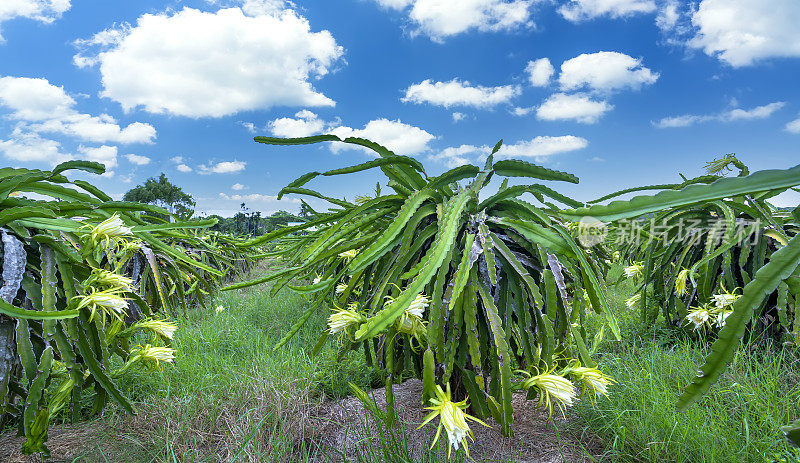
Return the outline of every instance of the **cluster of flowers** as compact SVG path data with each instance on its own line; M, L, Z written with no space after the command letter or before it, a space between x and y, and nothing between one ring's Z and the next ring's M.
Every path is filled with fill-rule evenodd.
M675 294L682 297L687 294L687 283L689 274L689 270L684 268L677 274L675 282ZM624 267L623 271L626 277L635 281L642 277L644 268L641 262L637 263L632 263L631 265ZM641 298L641 294L639 292L626 300L626 305L630 308L634 308L639 305Z
M119 215L115 214L95 226L86 225L90 230L82 236L81 252L93 268L90 277L83 282L84 294L76 296L69 303L79 310L86 309L90 312L89 320L93 321L99 314L100 323L105 326L108 317L121 324L128 304L125 294L133 292L133 280L118 273L122 266L133 253L141 247L141 243L129 239L132 235L132 228L125 226ZM102 269L103 256L107 258L108 264L113 270Z
M422 319L425 309L430 305L430 300L424 293L419 293L404 311L402 315L397 319L396 326L398 332L409 335L420 343L426 338L427 330L425 327L425 323ZM335 308L333 313L329 318L329 332L333 334L344 332L349 334L352 328L356 328L367 320L366 316L361 313L357 302L351 302L345 309ZM385 305L391 304L394 300L388 296ZM337 288L337 294L341 292Z
M590 391L592 398L608 395L607 387L615 381L595 368L583 367L577 360L570 365L557 373L552 370L542 374L533 375L523 370L515 371L527 378L520 385L525 390L534 389L539 397L539 404L545 406L551 416L554 404L563 412L566 407L572 405L578 396L578 389L575 384L578 383L582 389L582 395ZM457 449L462 445L468 457L469 453L467 437L474 442L474 434L467 421L474 421L488 427L483 421L466 413L468 406L467 399L456 403L452 400L450 387L447 383L445 390L437 384L435 392L436 396L430 399L431 406L426 408L432 411L424 419L420 428L439 416L439 425L431 448L435 445L443 428L448 438L448 459L453 448Z
M517 371L527 377L521 386L525 389L535 388L539 394L540 402L548 409L548 413L552 414L554 403L563 411L564 407L572 405L577 396L577 388L574 383L579 383L583 395L590 391L592 398L608 395L607 387L614 382L613 379L596 368L582 366L576 359L558 373L553 370L542 374L532 375L525 371L519 370Z
M623 268L624 275L628 278L635 281L642 277L643 271L644 269L642 263L634 263L630 265ZM638 293L633 295L633 296L626 300L626 306L629 308L634 308L639 306L642 294Z
M741 295L729 292L721 285L721 293L713 295L710 301L700 307L693 307L694 311L690 312L686 317L686 322L694 324L694 330L699 330L706 327L710 328L714 327L721 328L725 326L727 317L733 312L731 307L734 303Z
M135 292L133 280L118 273L132 255L141 248L141 243L133 239L132 229L126 226L118 215L114 214L96 226L86 225L90 229L82 236L81 251L93 268L89 277L83 281L83 294L76 296L68 303L73 309L89 311L89 322L96 321L106 328L108 318L112 322L105 330L106 338L109 342L118 337L126 337L140 331L147 331L167 341L171 341L178 326L165 320L147 319L139 321L127 328L123 329L123 322L129 299L125 296ZM153 346L149 343L143 346L138 346L131 351L125 365L111 374L118 375L124 373L132 364L141 363L154 367L159 367L161 362L172 363L174 359L174 350L169 347ZM102 267L103 256L111 270ZM71 390L68 384L61 386Z
M424 311L430 305L430 300L424 293L419 293L398 319L396 323L396 328L399 333L408 335L420 345L426 340L427 332L423 319ZM368 319L361 311L357 302L352 302L345 308L335 308L329 318L329 333L334 334L342 332L348 334ZM354 249L339 254L340 257L346 261L352 260L358 254L358 250ZM348 285L344 283L338 283L335 288L335 294L340 295L347 291ZM386 295L385 307L395 301L392 297ZM313 279L313 284L319 284L322 278L318 275Z
M732 305L741 295L735 294L736 288L730 292L721 284L719 293L712 296L708 302L699 307L691 307L695 309L685 317L686 321L694 325L694 331L703 328L720 328L724 327L728 316L732 313ZM677 273L674 290L676 295L682 297L688 294L687 287L690 271L684 268ZM623 269L625 276L635 280L642 276L643 268L642 263L633 263ZM642 296L638 293L626 300L626 305L630 308L638 307Z

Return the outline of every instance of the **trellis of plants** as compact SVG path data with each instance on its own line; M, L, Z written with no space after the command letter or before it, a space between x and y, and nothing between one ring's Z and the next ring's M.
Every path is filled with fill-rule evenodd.
M502 146L498 143L483 167L463 165L431 178L416 159L398 155L369 140L326 135L299 139L255 138L258 142L277 145L296 145L329 141L349 143L372 149L380 158L351 167L303 175L279 192L321 198L333 205L327 212L316 212L311 221L284 228L250 241L252 245L278 241L277 250L270 255L281 257L285 268L270 275L226 288L233 289L271 280L274 293L284 286L309 295L310 301L303 317L275 348L295 334L315 311L332 307L328 329L321 333L315 351L326 342L335 342L342 355L351 350L362 350L369 364L386 372L387 410L380 413L390 422L394 421L393 386L402 374L409 373L423 380L423 403L431 405L431 420L438 416L452 447L466 446L472 431L466 421L493 417L505 435L513 434L512 392L521 391L550 409L571 405L581 390L592 397L605 394L612 380L597 369L582 325L590 307L600 313L615 336L620 334L610 311L600 277L605 270L598 251L587 251L578 244L557 203L574 207L583 205L536 181L578 183L577 176L518 160L492 158ZM387 178L388 189L377 186L375 194L356 198L354 202L330 197L305 186L316 177L348 174L379 168ZM494 194L480 195L494 177L503 180ZM530 192L535 204L518 199ZM508 185L509 177L526 184ZM355 389L356 394L367 400L365 392Z
M800 206L777 208L769 200L800 185L800 166L784 170L769 170L752 173L733 154L707 164L710 174L673 185L654 185L623 190L593 201L591 206L562 213L572 217L588 216L611 224L611 237L619 243L619 251L630 259L624 273L636 282L636 292L628 301L629 308L639 308L643 323L653 324L660 313L669 325L695 331L713 341L713 347L697 375L679 399L678 407L684 409L700 398L719 377L729 363L745 334L754 340L781 348L797 346L800 335L800 317L796 314L800 295ZM652 196L637 196L629 200L597 204L626 193L645 190L662 190ZM800 443L800 422L783 429L795 444ZM637 227L634 241L623 239L632 227ZM739 169L737 177L726 178L721 174L734 169Z
M167 222L164 208L114 200L86 181L69 179L63 174L69 170L82 170L98 175L105 171L101 164L73 160L47 171L10 168L0 168L0 227L2 272L0 282L0 429L15 423L25 439L23 453L47 453L47 430L53 420L77 420L101 410L111 400L132 414L133 406L117 387L114 380L131 368L156 367L175 358L170 342L178 325L166 319L195 302L202 303L227 272L247 267L252 250L245 252L238 241L222 236L208 236L199 231L215 221Z

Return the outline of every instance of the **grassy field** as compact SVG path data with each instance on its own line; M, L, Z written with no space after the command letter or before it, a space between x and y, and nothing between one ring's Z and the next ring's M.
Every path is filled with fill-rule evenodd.
M116 461L123 454L125 461L254 461L277 462L310 460L316 451L309 412L324 396L346 396L348 380L366 388L381 380L369 371L358 351L336 362L335 347L329 343L315 359L309 355L319 333L324 329L327 314L320 311L286 347L274 352L272 346L303 312L305 297L282 291L271 298L265 285L217 295L212 307L191 311L173 340L178 352L174 366L166 366L162 374L139 372L123 380L124 392L136 402L140 414L132 418L111 409L100 419L99 426L106 430L81 459L88 461ZM574 432L598 435L605 450L599 461L628 462L723 462L800 461L781 436L779 427L800 416L800 365L797 352L741 348L733 365L705 399L683 414L676 411L674 405L678 394L696 371L708 346L657 328L643 329L638 323L638 312L629 311L623 303L628 291L624 284L609 291L624 329L624 342L605 340L598 355L600 367L617 380L609 399L602 399L594 406L586 399L570 411ZM358 461L403 461L409 457L404 436L383 429L372 436L384 444L380 450L359 456ZM440 461L441 451L438 446L425 461Z
M211 306L194 310L181 323L173 341L177 352L174 366L166 366L162 374L140 371L125 378L121 383L124 392L136 402L140 413L134 420L117 412L107 417L122 433L108 437L98 448L127 449L129 461L206 461L227 460L238 455L239 461L291 461L314 450L304 448L307 410L321 399L322 394L340 396L348 393L348 380L368 388L370 372L357 352L336 363L334 349L330 344L315 358L310 357L310 350L326 323L324 313L312 318L301 332L283 348L274 352L272 348L303 311L304 298L285 290L271 298L266 285L217 295Z
M622 324L623 342L605 341L601 347L598 360L602 370L612 375L617 382L609 399L599 401L594 408L584 401L574 409L579 415L584 426L600 436L604 442L608 461L741 462L785 461L800 461L800 453L788 446L782 436L780 427L800 416L800 357L798 350L762 349L749 344L740 348L731 366L703 399L684 413L678 412L675 407L678 396L695 375L710 345L695 338L666 330L661 319L658 326L643 328L639 322L639 311L628 310L624 303L632 288L625 281L617 287L611 286L609 293ZM609 281L615 281L621 270L615 269L609 276Z

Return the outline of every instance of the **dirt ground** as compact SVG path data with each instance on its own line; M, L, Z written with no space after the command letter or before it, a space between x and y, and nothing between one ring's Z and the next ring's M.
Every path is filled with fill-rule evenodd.
M569 425L570 413L565 418L556 412L551 420L532 402L526 401L522 393L514 396L514 438L502 437L499 425L490 418L486 421L492 428L487 428L475 423L471 424L476 440L470 443L470 458L477 462L566 463L596 461L602 450L599 440L590 435L577 435ZM367 426L371 427L373 436L377 435L375 423L365 420L364 406L355 396L337 400L327 400L307 411L308 415L303 417L305 430L303 440L313 448L322 449L327 456L318 461L354 461L359 453L365 454L365 445L375 445L376 439L368 439ZM135 434L135 428L142 425L142 421L159 421L157 416L146 417L147 411L141 409L139 415L112 425L103 419L75 425L58 425L50 428L48 443L52 456L46 462L70 462L82 456L81 461L127 461L123 456L120 460L120 443L108 437ZM427 413L420 401L422 385L420 380L410 380L394 387L395 400L398 405L398 424L405 428L408 448L415 457L425 453L438 424L438 418L422 429L417 428ZM0 434L0 463L36 463L44 461L38 456L22 456L20 450L24 438L11 433ZM375 389L372 394L379 407L385 408L385 389ZM230 452L218 455L222 461L230 457ZM218 444L213 446L219 450L225 447ZM439 441L447 442L444 433ZM231 442L234 449L239 444ZM108 452L103 452L103 448L108 446ZM93 450L87 454L89 446Z
M96 421L72 425L62 425L52 426L49 431L49 438L47 445L51 452L51 458L45 460L49 463L54 462L71 461L85 452L85 442L96 442L102 432L103 424ZM21 447L26 438L16 436L16 432L0 434L0 463L38 463L44 460L38 455L30 456L21 455Z
M472 423L471 428L475 435L475 442L469 444L470 457L478 462L565 463L592 461L601 451L600 442L593 437L577 436L567 430L569 417L563 418L559 413L555 413L552 421L547 421L547 414L536 407L536 403L526 401L523 392L513 398L514 414L514 437L508 438L501 435L499 425L491 418L485 421L491 428ZM367 445L363 404L356 397L348 397L342 400L325 402L312 419L318 421L316 438L319 443L327 446L330 454L338 455L338 461L350 461L356 456L359 446ZM414 379L394 387L395 403L404 405L398 406L399 424L405 428L408 438L408 445L415 455L421 455L426 450L438 424L438 417L422 429L417 429L428 412L419 399L422 392L422 381ZM377 389L372 392L378 406L385 409L385 389ZM446 441L443 435L439 438Z

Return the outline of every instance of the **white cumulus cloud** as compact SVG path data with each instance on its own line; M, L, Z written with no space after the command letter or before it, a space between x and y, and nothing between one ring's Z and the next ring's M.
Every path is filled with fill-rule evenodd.
M198 168L199 174L210 174L214 173L219 174L237 173L242 171L246 166L246 162L234 160L235 161L223 161L215 163L201 164ZM181 170L179 165L178 168Z
M518 158L532 157L541 160L549 156L566 152L578 150L582 149L588 146L588 141L584 138L571 135L563 136L538 136L529 140L524 140L514 144L504 144L496 154L495 157Z
M733 108L716 114L698 115L690 115L692 114L666 117L652 123L655 126L659 128L673 128L684 127L712 121L725 122L730 122L748 120L766 119L785 106L785 102L780 101L754 107L750 109Z
M710 56L715 56L722 61L734 67L748 66L769 58L788 57L800 57L800 3L796 0L702 0L692 15L691 22L696 29L696 34L687 42L690 47L701 49Z
M26 131L41 133L62 134L84 141L100 143L151 143L156 136L156 131L152 125L138 122L132 123L122 128L113 117L107 114L96 116L79 112L76 108L77 103L62 87L51 84L46 78L0 77L0 109L5 108L11 111L9 117L18 123L18 127Z
M322 133L329 124L319 118L318 115L308 110L301 110L295 114L294 118L285 117L276 119L270 122L268 127L274 136L281 137L287 137L291 138L312 136L311 135Z
M31 124L28 127L35 132L62 134L97 143L112 142L124 144L139 143L151 143L156 136L156 131L151 124L135 122L122 129L114 118L106 114L98 116L90 116L86 114L75 114L60 120L52 119L41 123Z
M297 113L294 118L279 118L267 123L273 135L281 137L302 137L325 133L335 135L342 139L349 137L364 138L378 143L399 154L406 155L414 155L428 150L430 141L435 140L435 136L422 129L398 120L392 120L381 118L369 121L362 129L341 125L339 118L333 121L324 121L311 111L304 110ZM360 150L372 155L376 154L369 149L355 145L339 143L329 143L329 149L335 153L350 149Z
M656 26L663 32L668 32L674 30L678 25L682 18L681 7L677 0L668 0L660 6L656 19Z
M239 6L245 14L254 16L277 13L285 8L289 2L282 0L206 0L207 3L223 8Z
M469 164L475 158L486 156L491 152L491 148L487 146L477 146L465 144L457 147L449 147L429 156L429 159L443 163L448 168L453 168L462 165Z
M784 107L786 103L781 101L782 102L775 102L760 106L758 106L748 110L737 108L732 109L723 114L723 120L731 121L761 119L767 118L777 111Z
M244 185L240 183L236 183L231 186L231 190L240 191L248 188Z
M573 90L585 87L598 92L608 92L625 89L638 89L645 85L651 85L659 78L659 74L642 65L641 60L619 52L603 51L589 54L582 54L561 64L561 72L558 79L561 87L566 90Z
M537 109L534 105L530 107L514 107L512 111L511 109L511 114L512 114L519 117L526 116Z
M38 21L44 23L50 23L60 18L71 6L70 0L2 0L0 3L0 29L3 22L17 18L26 18ZM0 44L5 41L0 33Z
M71 160L85 160L97 162L104 164L107 170L104 176L109 177L114 176L113 168L117 166L117 147L104 145L97 147L78 146L76 154L63 151L60 143L50 139L43 138L37 134L28 132L24 133L16 131L9 140L0 139L0 153L12 160L24 162L45 162L52 165Z
M140 166L149 164L151 160L149 157L140 155L132 154L128 154L125 156L128 161L136 165Z
M40 162L47 162L55 164L72 159L70 155L62 151L61 144L53 140L43 138L37 134L28 132L26 133L15 131L10 138L6 140L0 139L0 152L7 158L17 161Z
M526 72L528 75L528 79L531 85L542 87L548 85L552 76L554 73L554 68L548 58L541 58L534 61L529 61L526 68Z
M663 118L657 122L653 122L653 125L660 128L670 128L685 127L716 119L715 117L706 115L705 116L697 115L680 115L678 116L671 116Z
M800 134L800 117L798 117L798 118L792 121L788 122L785 126L785 130L791 133L798 134Z
M446 38L469 31L474 30L485 32L493 32L533 26L532 9L536 1L532 0L375 0L383 7L406 12L409 20L414 26L413 34L425 34L435 41L441 42Z
M592 19L603 16L607 16L613 18L625 17L641 13L650 13L656 10L656 3L652 0L570 0L558 9L559 13L566 19L573 22L577 22Z
M278 201L277 196L254 193L244 195L240 194L236 194L230 195L221 192L218 196L222 199L229 200L242 201L265 202L273 202L284 201L290 203L300 202L300 199L287 198L279 200Z
M434 135L418 127L404 123L399 120L392 120L382 118L370 121L361 129L355 129L341 125L329 131L343 139L347 137L355 137L364 138L380 144L397 154L404 155L413 155L428 151L430 141L435 139ZM329 146L334 153L346 149L359 149L369 154L375 153L359 146L340 143L333 143Z
M514 144L503 144L500 149L495 155L496 158L532 158L539 162L545 162L549 156L582 149L588 146L588 141L584 138L571 135L563 136L538 136L532 139L520 141ZM441 162L450 168L469 163L483 162L494 147L487 145L478 146L466 144L456 147L449 147L430 155L429 159Z
M65 92L63 88L51 84L47 79L5 76L0 78L0 104L12 111L11 117L18 120L37 121L52 119L59 119L73 114L76 101Z
M250 122L239 121L239 124L243 127L249 132L254 134L258 132L260 130L259 129L254 123Z
M414 84L408 87L402 101L420 104L427 103L448 108L454 106L469 106L479 108L486 108L509 102L513 98L520 94L520 89L516 86L509 85L505 86L487 87L478 85L472 86L470 82L453 79L447 82L437 82L427 79L417 84Z
M176 168L179 172L186 173L192 172L194 169L187 164L183 156L175 156L170 158L170 161L174 163Z
M118 148L115 146L110 146L105 145L98 147L92 147L78 146L78 159L93 161L101 163L105 165L106 169L111 169L117 166L117 160ZM109 174L108 170L105 174Z
M47 79L5 76L0 78L0 114L14 126L7 138L0 141L0 151L5 157L19 161L57 163L74 159L82 159L100 162L110 169L117 165L117 146L107 146L106 143L130 144L135 143L152 143L157 132L151 124L135 122L123 127L109 114L94 115L78 112L77 101L61 87L51 84ZM79 143L88 142L102 144L101 146L85 146L81 143L74 153L64 150L60 142L50 139L54 134L76 139ZM104 175L112 176L113 172L109 171Z
M326 75L344 53L329 31L312 32L307 19L288 9L268 14L257 9L226 8L215 12L206 12L186 7L182 10L142 15L134 25L126 25L100 32L91 38L76 41L79 52L73 59L78 66L99 66L103 87L102 95L120 103L125 110L142 107L149 112L194 117L221 117L242 111L269 108L275 106L334 106L334 101L314 89L309 79Z
M557 93L552 95L539 106L536 110L536 114L538 119L551 121L556 120L574 120L581 123L590 124L596 123L603 114L613 109L613 105L609 104L604 101L596 101L591 99L588 95L580 93L572 94Z

